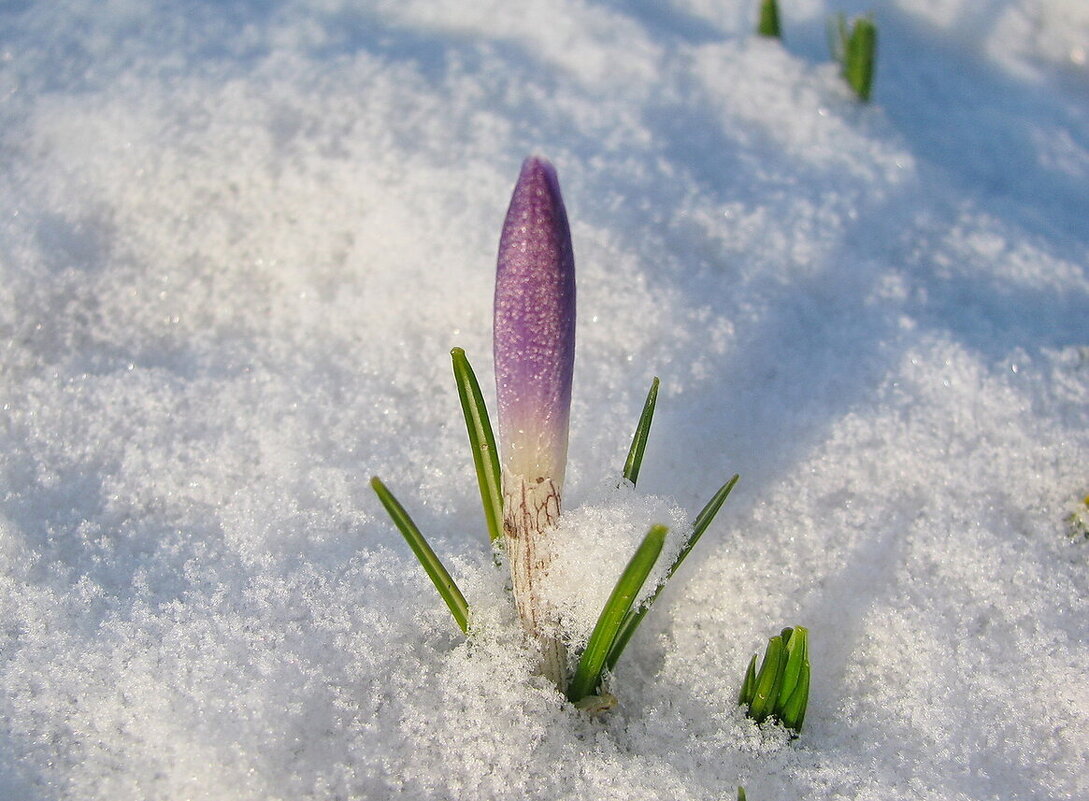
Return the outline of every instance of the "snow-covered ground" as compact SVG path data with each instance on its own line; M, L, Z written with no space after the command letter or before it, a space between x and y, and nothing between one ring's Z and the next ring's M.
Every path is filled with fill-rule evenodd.
M1089 9L1084 0L781 0L786 41L757 40L750 0L175 2L0 2L0 797L6 801L194 799L731 799L741 783L751 799L1087 799L1089 783L1089 541L1069 537L1066 519L1089 489ZM584 717L534 672L488 548L447 351L465 347L493 403L490 333L496 240L522 157L536 151L552 158L564 189L578 263L579 319L565 542L554 573L574 630L583 630L647 524L693 513L732 472L743 477L726 507L637 633L612 682L620 706L600 719ZM734 704L748 656L790 623L809 627L814 684L802 737L751 724ZM451 566L476 613L477 632L466 642L367 485L381 474ZM826 52L827 17L873 8L881 35L873 105L854 103ZM664 386L638 492L614 487L651 375Z

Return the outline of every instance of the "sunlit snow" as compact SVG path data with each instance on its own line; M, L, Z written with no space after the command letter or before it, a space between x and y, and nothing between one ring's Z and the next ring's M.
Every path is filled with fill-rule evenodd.
M745 785L749 799L1087 799L1089 791L1089 541L1068 531L1089 486L1089 13L1085 0L781 0L784 42L755 38L756 3L749 0L126 2L0 2L0 799L18 801L458 799L724 801ZM582 637L646 526L666 522L676 533L733 472L742 479L716 521L645 620L611 678L619 706L599 719L578 712L538 674L490 555L448 350L464 347L492 405L491 307L498 234L522 158L543 153L557 166L570 218L578 273L579 319L569 464L554 596L574 639ZM735 703L748 657L786 624L809 628L813 689L801 738L749 722ZM474 635L466 641L367 484L374 474L390 485L450 567L474 610ZM855 103L828 54L825 26L832 13L875 11L880 39L873 103ZM616 486L635 422L652 375L663 384L638 491Z

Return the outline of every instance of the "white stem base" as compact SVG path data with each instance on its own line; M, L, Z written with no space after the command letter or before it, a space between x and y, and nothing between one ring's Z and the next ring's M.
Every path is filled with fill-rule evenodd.
M551 558L549 534L559 521L560 497L557 485L549 478L530 479L505 474L503 482L504 492L504 531L507 554L510 565L515 604L524 628L540 645L542 657L541 672L562 691L566 688L567 660L566 648L558 635L558 627L554 615L543 600L541 584L547 574Z

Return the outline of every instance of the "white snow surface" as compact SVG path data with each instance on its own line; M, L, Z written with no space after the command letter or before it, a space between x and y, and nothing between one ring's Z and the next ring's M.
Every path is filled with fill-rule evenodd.
M752 799L1087 799L1089 788L1089 541L1069 536L1066 518L1089 490L1089 20L1085 0L898 0L882 3L782 0L784 42L756 39L749 0L277 1L8 0L0 9L0 798L12 801L462 799L733 799L740 783ZM585 717L536 674L487 543L447 351L465 347L493 406L490 313L496 242L519 164L531 152L556 163L572 224L578 272L579 320L571 446L555 592L573 639L583 638L646 525L672 525L671 553L686 521L734 471L742 478L717 520L648 614L610 681L620 705L602 718ZM747 659L784 625L809 627L813 687L802 737L747 721L735 701ZM474 633L466 641L367 484L373 474L385 479L450 566L474 610ZM828 57L824 31L830 14L874 10L881 38L873 104L855 103ZM651 376L663 387L638 490L615 487Z

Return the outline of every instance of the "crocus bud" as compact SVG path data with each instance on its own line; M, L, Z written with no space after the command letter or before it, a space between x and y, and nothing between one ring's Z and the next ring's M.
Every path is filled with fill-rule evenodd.
M548 535L557 522L566 461L574 352L575 316L574 263L569 226L555 170L548 161L533 156L524 162L506 217L499 244L494 311L494 352L504 499L504 537L511 568L514 597L524 628L541 643L544 673L561 687L565 684L566 656L551 614L542 601L539 588L550 562Z
M574 353L575 321L575 287L574 262L568 222L555 170L549 162L532 156L524 164L510 203L500 241L495 293L494 350L501 452L504 468L517 475L549 478L560 488L565 471Z

